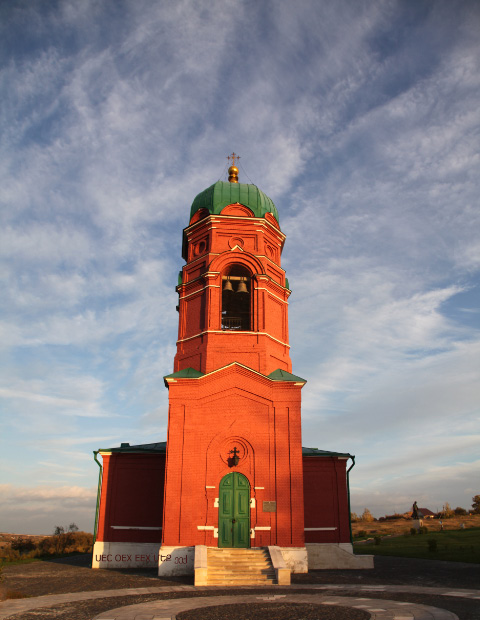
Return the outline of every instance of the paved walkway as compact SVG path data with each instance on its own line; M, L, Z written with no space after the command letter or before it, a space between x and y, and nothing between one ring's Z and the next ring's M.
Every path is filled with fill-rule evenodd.
M366 597L354 598L316 594L308 595L303 594L263 595L242 595L217 597L213 596L203 600L187 599L181 599L134 605L113 610L97 615L94 620L169 620L182 611L207 607L208 606L255 603L267 601L287 603L304 603L320 605L337 605L361 609L371 614L371 618L378 620L459 620L456 615L448 611L429 606L385 600L377 600Z
M478 600L480 606L480 590L401 585L312 584L269 587L264 595L258 593L258 586L235 587L236 595L217 596L213 594L221 588L210 586L197 587L188 585L182 586L117 589L53 595L5 601L0 603L0 620L15 614L71 602L132 595L175 593L198 591L211 591L213 596L169 599L121 607L95 616L95 620L169 620L180 611L214 605L224 605L245 602L273 601L338 605L363 609L368 612L376 620L458 620L457 616L451 612L436 607L368 597L369 592L373 597L375 592L388 593L407 593L442 596ZM366 597L350 597L334 596L329 593L338 590L365 593ZM289 594L275 594L275 588L289 589ZM312 594L296 593L296 591L312 590ZM257 591L255 595L248 594L249 588ZM240 589L243 594L237 594Z

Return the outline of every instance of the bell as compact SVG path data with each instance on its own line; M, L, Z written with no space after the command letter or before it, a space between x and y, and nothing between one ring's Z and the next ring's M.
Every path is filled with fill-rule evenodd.
M237 293L248 293L248 291L246 283L243 279L239 283L237 291Z
M228 278L225 282L223 289L223 291L233 291L233 288L231 283L229 279Z

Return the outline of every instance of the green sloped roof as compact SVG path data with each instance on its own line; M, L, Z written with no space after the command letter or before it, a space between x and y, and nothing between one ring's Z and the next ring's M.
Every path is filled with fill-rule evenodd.
M205 373L194 369L190 367L181 370L165 376L164 379L173 378L197 378L205 375Z
M271 212L279 223L279 217L278 212L272 200L255 185L251 184L236 183L226 182L220 180L197 195L192 204L190 214L190 219L200 209L206 209L213 215L219 215L225 206L230 204L239 203L251 209L256 217L264 217L266 213Z
M302 447L302 455L305 456L331 457L347 457L354 458L348 453L343 453L320 450L316 448Z
M101 453L106 451L114 453L127 453L131 452L142 453L154 453L161 454L166 452L166 442L158 442L154 443L135 445L131 445L128 443L122 443L120 447L105 449L100 450Z
M306 383L306 380L298 376L292 374L286 371L281 369L277 369L268 375L268 379L269 378L275 381L283 381L302 382Z

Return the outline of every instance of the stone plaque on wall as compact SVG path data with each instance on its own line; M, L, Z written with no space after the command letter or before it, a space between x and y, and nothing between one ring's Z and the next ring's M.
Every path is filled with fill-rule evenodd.
M263 512L276 512L276 501L263 501Z

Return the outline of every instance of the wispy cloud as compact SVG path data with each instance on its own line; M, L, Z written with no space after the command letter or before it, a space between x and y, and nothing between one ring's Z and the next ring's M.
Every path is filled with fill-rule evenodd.
M2 530L24 533L51 534L56 525L65 525L74 522L78 524L80 528L88 531L92 529L97 489L93 487L87 488L76 486L64 486L54 487L50 486L20 487L4 484L0 484L0 516L2 524ZM19 519L19 512L23 516Z
M42 502L46 500L51 501L58 500L76 502L91 501L92 497L96 497L96 488L87 489L82 487L66 486L54 488L50 487L13 487L7 484L0 486L0 495L2 498L2 503L6 504L20 502L29 503Z
M374 470L381 466L387 481L400 469L421 498L429 483L439 491L423 497L442 498L437 467L460 473L455 484L444 484L445 502L464 504L476 474L471 438L478 434L479 337L478 304L480 245L478 106L480 91L479 48L480 9L472 2L356 3L341 0L329 6L308 0L275 6L219 0L168 4L65 2L55 5L35 2L1 7L0 28L1 56L0 271L3 287L0 299L0 389L5 447L1 452L9 482L22 486L43 480L54 486L72 483L88 490L96 480L97 465L82 458L102 443L139 442L165 438L167 396L161 377L172 370L176 336L176 274L181 266L181 234L194 196L221 176L227 152L240 152L241 181L253 181L275 200L287 241L283 261L293 292L290 302L290 336L295 372L309 380L304 392L304 435L320 448L356 451L358 463L352 473L354 493L380 511L411 499L397 475L394 493ZM421 468L412 479L407 466L420 453Z

